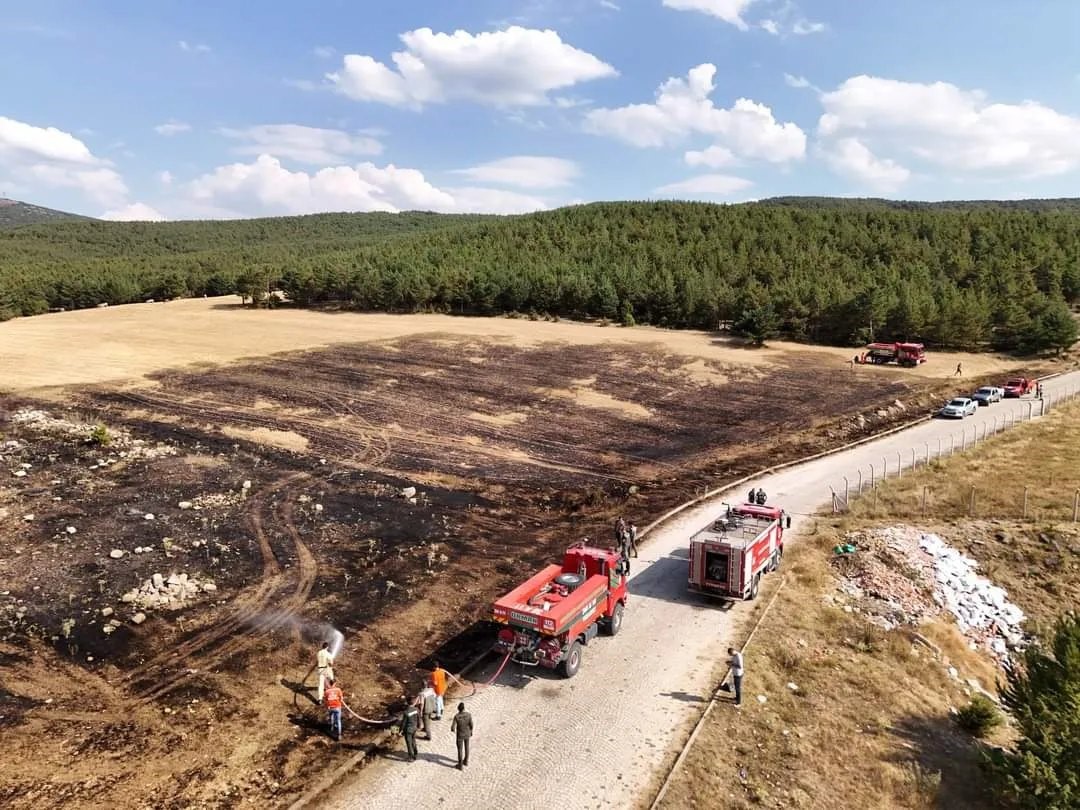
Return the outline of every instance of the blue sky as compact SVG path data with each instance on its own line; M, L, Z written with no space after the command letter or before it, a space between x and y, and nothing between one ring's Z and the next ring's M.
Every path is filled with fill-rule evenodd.
M781 195L845 195L927 199L1075 196L1080 175L1080 4L1071 0L949 2L846 0L505 0L283 3L40 0L4 10L0 23L0 195L109 218L215 218L347 210L525 211L583 201L672 197L730 202Z

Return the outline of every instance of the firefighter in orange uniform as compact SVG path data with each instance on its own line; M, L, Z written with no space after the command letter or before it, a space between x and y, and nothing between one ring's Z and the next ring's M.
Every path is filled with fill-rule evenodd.
M442 668L439 662L435 660L432 675L432 685L436 695L435 706L435 714L434 719L441 720L444 710L444 699L448 686L447 678L448 674L446 670Z
M328 684L324 691L325 703L328 713L330 735L336 740L340 740L342 731L341 716L343 705L343 690L335 684L335 680L331 676L328 680Z

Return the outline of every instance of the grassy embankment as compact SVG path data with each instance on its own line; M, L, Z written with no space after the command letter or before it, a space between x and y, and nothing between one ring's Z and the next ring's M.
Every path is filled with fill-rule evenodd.
M845 609L830 560L832 546L848 531L903 523L940 534L980 562L984 574L1001 585L1029 617L1031 629L1047 628L1062 611L1080 606L1080 524L1071 523L1073 494L1080 484L1080 403L1075 402L973 449L881 486L876 499L864 497L845 516L823 516L811 534L802 538L786 559L786 582L747 650L744 706L740 711L725 703L712 712L667 794L663 807L984 808L993 804L978 764L978 744L956 727L949 710L968 702L971 678L994 692L998 671L989 656L972 650L953 624L943 619L917 628L921 639L905 628L886 632ZM989 741L1007 745L1009 730L1003 729ZM1025 484L1029 487L1027 520L1022 517ZM974 516L969 515L971 487L976 491ZM928 495L926 517L921 516L924 486Z

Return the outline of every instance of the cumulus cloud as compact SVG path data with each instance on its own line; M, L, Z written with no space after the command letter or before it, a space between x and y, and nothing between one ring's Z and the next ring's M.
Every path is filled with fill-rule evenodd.
M557 32L512 26L504 30L474 34L461 30L451 34L434 32L428 27L401 34L405 49L392 54L393 68L367 55L347 54L339 70L325 75L336 90L352 99L418 109L427 104L459 100L498 106L521 106L547 104L549 92L586 81L618 75L615 69L593 55L563 42Z
M769 107L746 98L737 99L730 109L718 108L709 97L714 89L715 66L707 63L691 69L686 78L670 78L660 87L653 104L636 104L614 109L595 109L586 116L585 129L595 134L607 135L639 147L660 147L679 142L692 135L711 136L739 156L781 163L802 158L806 150L806 135L794 122L778 123Z
M788 86L797 89L817 89L808 79L802 76L795 76L785 72L783 75L785 83Z
M185 52L202 53L207 53L211 51L211 49L209 45L198 43L190 43L185 40L179 40L178 45L181 50Z
M964 90L947 82L915 83L861 75L850 78L821 97L825 111L819 120L818 131L826 151L836 151L835 143L845 138L854 138L873 154L902 155L956 172L979 172L981 177L1033 177L1058 175L1080 168L1080 118L1059 112L1034 100L1012 104L991 102L981 90ZM855 155L859 152L849 144L842 148Z
M101 219L116 221L136 221L157 222L165 220L165 216L149 205L140 202L136 202L118 209L109 210L102 214Z
M167 170L162 170L164 171L159 172L158 177L159 182L163 185L169 186L173 183L174 177L171 172Z
M311 173L286 169L275 156L261 155L251 163L238 163L219 167L187 184L187 193L193 203L229 212L236 216L298 214L326 211L374 211L427 210L445 212L521 213L549 207L546 202L538 198L512 192L481 188L440 189L429 182L420 171L391 165L379 167L371 163L326 167Z
M717 18L732 25L741 30L747 30L749 26L743 18L743 13L757 0L663 0L663 6L676 10L701 12Z
M544 189L561 187L571 184L580 174L580 167L573 161L552 157L518 156L496 160L465 169L456 169L454 173L463 175L476 182L515 186L526 188Z
M71 188L104 205L121 203L128 192L121 177L106 160L96 157L83 142L68 132L52 127L39 127L9 118L0 116L0 179L26 187L31 191L36 187Z
M160 124L154 127L155 132L164 136L171 136L189 131L193 128L188 123L174 120L171 120L165 123Z
M801 36L824 32L826 29L826 24L819 22L812 22L804 19L800 19L795 22L792 28L793 33Z
M855 137L843 137L829 144L824 151L826 161L834 171L881 192L894 192L910 178L910 171L892 160L879 158L872 153L868 147Z
M768 33L774 35L780 35L780 27L777 21L770 19L760 21L759 26Z
M726 147L714 145L704 150L696 151L692 150L685 153L684 160L689 166L703 166L711 168L719 168L732 165L737 163L737 157Z
M655 193L666 196L695 195L726 196L751 187L754 183L744 178L721 174L705 174L656 188Z
M344 161L353 156L368 156L381 154L383 147L379 141L370 135L351 133L336 129L324 129L292 124L275 124L254 126L240 129L224 128L219 131L222 135L243 142L233 150L239 154L252 155L268 154L308 164L317 165Z

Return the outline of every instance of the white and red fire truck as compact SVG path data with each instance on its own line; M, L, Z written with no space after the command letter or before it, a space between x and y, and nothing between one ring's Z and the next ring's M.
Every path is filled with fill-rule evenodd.
M777 507L745 503L737 506L725 505L724 513L691 537L690 546L688 587L691 591L726 599L754 599L758 593L761 576L779 567L783 553L783 534L785 526L790 527L790 517Z
M549 565L494 603L493 620L501 625L494 648L518 663L555 669L568 679L576 674L581 664L583 647L603 629L610 635L616 635L621 627L625 603L628 597L626 565L616 550L592 547L580 542L566 550L562 565Z

